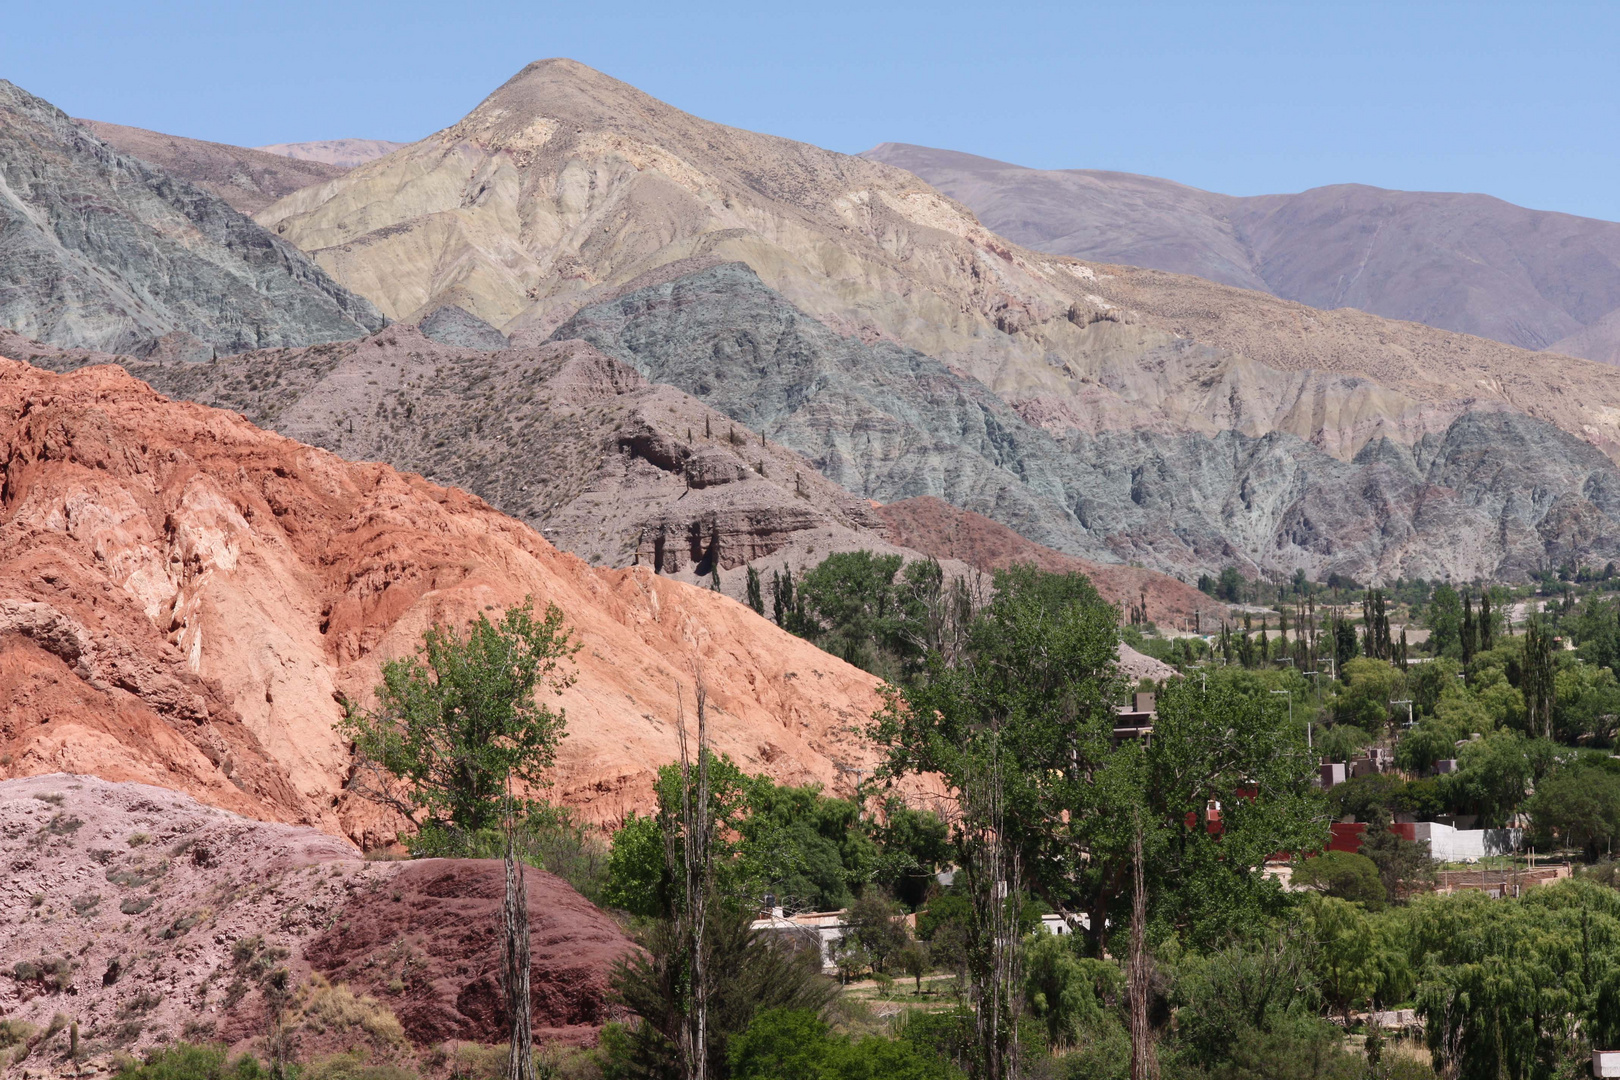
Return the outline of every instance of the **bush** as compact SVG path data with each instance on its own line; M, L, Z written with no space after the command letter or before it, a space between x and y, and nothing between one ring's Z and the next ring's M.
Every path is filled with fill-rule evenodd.
M1293 870L1292 883L1298 887L1313 889L1325 895L1347 900L1360 902L1375 910L1387 901L1386 891L1381 881L1377 864L1365 856L1341 851L1328 851L1318 856L1304 860Z
M743 1033L733 1039L729 1056L732 1080L947 1080L960 1074L951 1064L908 1041L872 1036L858 1040L836 1037L814 1011L801 1009L775 1009L760 1013Z
M183 1042L152 1051L144 1062L130 1062L117 1073L118 1080L264 1080L268 1074L256 1058L246 1054L230 1059L224 1045L196 1045Z
M529 865L556 874L587 899L600 903L608 880L609 868L608 849L594 829L576 820L566 808L537 803L517 826L515 838L518 859ZM460 830L440 825L428 825L406 842L413 858L438 857L504 859L507 839L502 829Z
M303 1066L298 1072L298 1080L418 1080L418 1074L414 1071L396 1064L366 1064L365 1055L358 1051L350 1051L317 1059Z
M319 975L312 975L307 997L299 1008L300 1020L318 1033L329 1031L343 1033L360 1029L380 1047L402 1046L405 1041L402 1025L392 1012L370 995L355 995L346 985L333 986Z

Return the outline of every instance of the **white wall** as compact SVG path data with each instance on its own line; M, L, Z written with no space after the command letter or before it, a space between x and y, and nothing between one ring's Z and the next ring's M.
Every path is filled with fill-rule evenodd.
M1444 862L1476 860L1488 856L1511 854L1522 844L1522 829L1491 829L1459 830L1444 824L1419 822L1414 825L1415 840L1429 842L1431 859Z

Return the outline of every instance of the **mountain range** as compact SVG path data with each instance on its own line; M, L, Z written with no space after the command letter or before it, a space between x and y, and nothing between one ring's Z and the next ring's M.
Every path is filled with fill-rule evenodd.
M1614 559L1620 533L1620 374L1607 366L1345 308L1325 310L1212 280L1033 251L991 231L960 203L895 165L708 123L570 60L532 63L451 128L288 192L255 212L252 225L412 331L355 326L346 345L286 340L202 371L163 367L174 356L153 350L145 376L168 392L232 407L298 438L468 486L602 566L650 562L673 573L720 570L728 576L771 552L811 554L806 521L871 540L883 530L861 505L930 497L1003 524L1044 548L1099 565L1135 563L1185 578L1235 565L1248 574L1516 578L1560 562ZM613 392L588 424L558 427L552 380L585 370ZM705 481L713 440L684 438L683 419L724 422L744 485ZM223 184L233 172L201 149L158 141L179 182ZM141 355L143 349L57 335L53 344ZM663 454L665 479L643 484L630 465ZM662 393L677 425L650 423ZM609 430L659 431L644 447ZM239 150L245 170L265 155Z
M1297 193L1233 198L1162 179L1109 171L1032 169L954 151L887 142L861 155L909 170L970 209L988 227L1035 250L1187 274L1327 309L1346 307L1493 339L1522 347L1620 364L1620 223L1528 209L1480 194L1393 191L1356 184L1333 185Z

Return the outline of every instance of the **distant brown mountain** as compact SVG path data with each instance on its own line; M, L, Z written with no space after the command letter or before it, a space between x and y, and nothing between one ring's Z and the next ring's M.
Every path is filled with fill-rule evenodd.
M215 194L239 212L250 215L282 197L300 189L342 175L343 168L313 160L298 160L258 150L188 138L81 118L75 122L121 152L155 165L170 175L184 179Z
M259 151L286 158L329 165L341 170L346 170L387 155L407 144L380 140L346 138L342 139L277 144L258 147Z
M1390 191L1361 185L1335 185L1293 194L1240 198L1203 191L1159 178L1092 170L1037 170L953 151L886 142L862 156L907 169L971 209L988 227L1018 242L1049 253L1189 274L1327 309L1348 307L1531 348L1615 362L1620 350L1620 224L1529 209L1479 194Z

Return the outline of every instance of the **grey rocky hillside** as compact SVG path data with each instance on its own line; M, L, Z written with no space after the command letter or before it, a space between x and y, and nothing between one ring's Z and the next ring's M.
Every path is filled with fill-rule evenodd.
M843 487L881 501L932 494L1006 524L1031 539L1071 554L1131 561L1184 575L1235 564L1250 572L1290 574L1298 567L1321 579L1335 571L1361 580L1405 577L1512 578L1571 559L1608 560L1620 549L1620 471L1597 449L1540 420L1507 411L1469 411L1410 447L1381 436L1346 462L1293 435L1179 432L1162 425L1092 432L1053 424L1037 428L980 383L912 349L839 335L771 291L744 265L726 263L585 308L556 330L554 340L580 338L633 366L650 380L670 383L803 454Z
M61 371L96 363L118 363L166 395L236 411L267 428L355 460L377 460L471 492L539 530L558 547L604 566L653 565L667 575L706 584L717 567L726 592L741 597L746 564L768 559L771 568L803 569L834 551L862 548L916 555L888 543L870 504L821 476L808 461L672 387L653 385L635 371L578 340L494 351L436 343L413 326L395 325L367 339L292 350L268 350L202 363L152 361L43 346L0 331L0 354ZM459 316L432 322L468 327Z
M158 354L202 358L270 346L297 346L357 337L382 326L382 318L369 302L338 285L299 250L268 233L217 196L113 148L48 103L0 79L0 324L50 344L143 355Z

